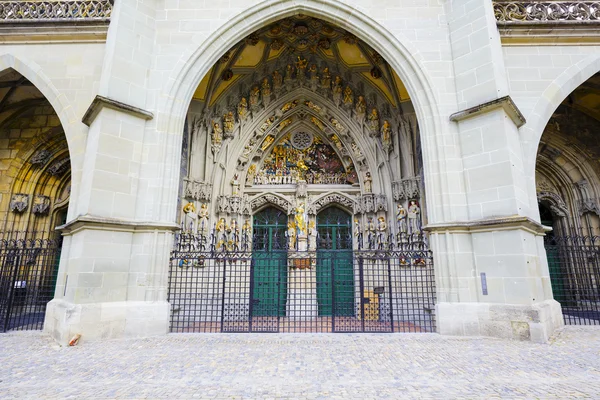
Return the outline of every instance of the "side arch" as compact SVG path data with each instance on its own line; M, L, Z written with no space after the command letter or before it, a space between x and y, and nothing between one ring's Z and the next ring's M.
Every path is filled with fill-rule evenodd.
M251 210L253 215L267 207L272 206L282 210L288 215L292 212L293 206L289 200L283 196L276 193L265 193L254 198L251 202Z

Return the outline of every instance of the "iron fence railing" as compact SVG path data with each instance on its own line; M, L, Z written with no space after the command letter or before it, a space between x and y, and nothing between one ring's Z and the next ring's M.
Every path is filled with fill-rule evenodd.
M51 0L49 1L0 1L0 23L5 22L20 22L67 21L75 21L79 20L88 21L92 20L105 21L109 21L111 14L113 1L107 0Z
M171 305L171 332L435 332L435 281L432 255L422 240L388 244L385 249L355 249L344 246L340 249L316 249L312 251L299 251L288 241L253 239L254 244L245 250L194 245L190 243L213 242L199 235L178 235L176 248L171 255L168 298ZM262 244L284 243L275 247ZM226 239L216 239L221 243L228 243ZM317 243L328 243L320 239Z
M567 237L548 237L545 241L545 246L554 298L561 304L565 324L574 325L600 325L600 237L578 236L569 236Z
M59 262L61 245L61 235L32 232L3 232L0 236L0 332L12 330L29 330L42 329L47 303L53 298Z

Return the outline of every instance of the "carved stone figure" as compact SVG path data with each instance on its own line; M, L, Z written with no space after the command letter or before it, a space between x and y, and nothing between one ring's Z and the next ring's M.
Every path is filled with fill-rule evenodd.
M211 136L212 142L212 150L214 154L217 154L220 150L222 144L223 136L223 132L221 127L219 123L215 121L213 121L213 127Z
M377 230L378 231L377 240L378 247L381 248L386 244L387 240L387 224L384 217L380 216L378 219L378 223Z
M317 71L317 66L314 64L312 64L309 70L310 80L310 88L312 91L316 91L318 86L319 78Z
M381 136L382 144L385 151L388 152L392 149L393 145L392 138L392 131L391 126L388 120L384 120L383 125L382 123Z
M331 87L331 75L328 67L325 67L322 72L321 81L321 88L324 89L329 90Z
M311 251L317 250L316 249L317 235L317 231L314 219L309 222L308 229L308 239L309 237L308 243L309 247L308 250Z
M200 209L198 213L198 226L203 234L207 234L209 227L209 215L208 208L206 203L202 203Z
M292 65L290 64L289 63L286 67L285 76L284 80L289 90L291 87L291 85L293 81L293 76L294 69Z
M364 181L364 192L367 193L372 193L372 178L370 172L367 171L365 174Z
M364 121L366 110L366 103L364 98L361 94L356 102L355 109L355 117L357 121L362 123Z
M239 191L240 185L238 174L236 172L236 175L235 173L231 182L232 188L232 195L236 196L239 195Z
M224 115L223 118L224 138L233 138L234 136L235 121L234 117L233 112L230 111Z
M298 61L296 62L297 76L298 79L301 83L305 81L306 77L305 73L308 63L308 61L298 56Z
M408 232L406 219L407 215L406 211L401 204L397 204L396 218L396 222L399 235L400 234L405 234Z
M315 117L311 117L311 121L315 126L319 128L319 130L323 131L325 128L324 124L317 118Z
M240 121L245 121L246 118L248 113L248 106L247 101L245 97L242 97L237 107L238 117Z
M189 232L196 232L197 228L197 222L198 216L196 213L196 208L193 202L188 202L183 208L184 215L183 222L183 230Z
M260 95L260 89L257 87L259 86L255 86L251 89L249 99L250 109L253 110L257 109L259 105Z
M287 232L289 247L291 249L295 249L297 241L296 240L296 229L295 225L293 221L289 221L288 224L288 228Z
M332 117L330 120L331 123L336 130L341 133L344 131L344 128L337 119Z
M334 103L338 106L341 104L343 88L342 87L342 80L340 76L338 76L340 75L336 76L332 85L332 91Z
M411 200L408 209L408 228L410 234L420 234L421 232L420 212L420 208L415 200Z
M354 221L354 235L359 243L363 242L362 241L363 235L362 227L360 222L358 218L357 217Z
M261 146L261 150L264 151L273 143L274 139L274 137L269 135L269 136L266 137Z
M345 108L350 109L352 108L354 100L354 97L352 89L348 86L345 87L343 98L343 104Z
M269 104L271 99L271 87L268 78L265 77L262 82L261 87L261 93L263 101L263 104L266 108Z
M50 159L52 155L52 153L48 150L43 149L38 151L31 157L29 161L34 167L39 168L43 167Z
M32 211L32 213L39 216L43 215L47 215L50 209L50 197L42 195L36 195L33 200Z
M248 219L246 219L242 227L242 242L248 245L251 239L252 232L252 228Z
M375 240L376 228L372 217L369 217L366 226L366 227L368 246L370 249L374 248Z
M368 125L369 135L372 137L379 135L380 131L379 121L379 117L378 112L376 108L373 108L370 113L368 117Z
M249 158L254 148L254 146L256 143L256 138L254 137L252 137L247 144L246 144L242 153L242 157L247 158Z
M260 126L260 130L265 133L268 129L273 123L275 119L275 117L273 116L268 118L267 118L264 123Z
M273 90L277 93L281 90L283 79L282 75L280 74L278 70L275 70L272 74Z
M256 164L252 164L248 169L247 175L246 178L246 185L248 186L253 184L255 179L256 171Z

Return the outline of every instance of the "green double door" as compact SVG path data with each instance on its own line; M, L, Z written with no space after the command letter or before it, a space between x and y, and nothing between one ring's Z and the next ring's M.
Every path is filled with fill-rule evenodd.
M285 316L287 293L287 259L286 236L287 214L273 207L269 207L254 215L253 232L253 259L252 282L252 292L251 299L253 316Z
M352 228L350 215L337 207L329 207L317 215L317 229L318 233L317 252L317 271L316 269L318 312L319 316L351 316L355 315L354 306L354 275L352 245Z

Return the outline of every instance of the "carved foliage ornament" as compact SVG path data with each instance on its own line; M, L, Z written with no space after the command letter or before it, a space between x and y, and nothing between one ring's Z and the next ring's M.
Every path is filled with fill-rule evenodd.
M22 213L28 208L29 202L29 196L25 194L21 194L17 193L18 194L13 194L9 207L12 212L18 213Z
M354 210L355 214L374 213L380 211L387 211L387 200L385 194L378 194L368 193L357 196L354 206Z
M537 1L495 1L493 5L496 20L500 23L528 23L533 21L540 22L568 22L595 21L600 20L600 2L594 1L547 1L543 2Z
M0 3L0 20L71 20L75 19L100 20L109 19L112 11L112 0L62 0L57 1L4 1Z
M393 183L393 192L394 200L398 201L403 200L415 199L420 197L420 191L419 187L420 177L413 177L394 182Z
M210 183L203 182L192 180L185 178L184 181L184 197L188 199L199 201L210 201L212 192L212 184Z

